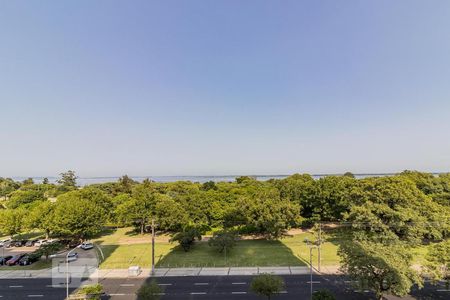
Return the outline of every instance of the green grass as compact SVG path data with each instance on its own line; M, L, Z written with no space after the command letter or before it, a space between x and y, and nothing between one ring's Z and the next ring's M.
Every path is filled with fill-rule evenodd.
M167 236L160 236L156 238L155 256L157 267L212 267L235 266L245 267L254 266L305 266L309 261L309 249L304 242L305 238L312 239L310 233L302 233L290 237L286 237L277 241L259 240L242 240L237 242L235 247L228 252L226 258L224 253L219 253L216 249L209 247L208 242L196 242L189 252L185 252L176 243L172 244L167 242ZM132 265L138 265L145 268L149 268L151 264L151 246L149 233L143 236L132 232L131 228L120 228L116 230L111 229L104 232L100 237L93 239L102 249L106 260L101 263L101 268L107 269L114 268L127 268ZM337 252L339 242L346 239L345 235L337 233L322 245L321 262L323 266L335 266L339 264L339 259ZM429 246L421 246L413 249L414 259L414 264L422 264ZM40 261L30 266L22 267L12 267L7 269L14 269L31 270L49 267L50 263ZM317 266L317 250L313 250L313 264ZM38 233L34 233L30 237L34 236Z
M180 247L175 244L164 242L157 242L155 248L155 259L158 267L192 267L196 266L209 267L238 266L242 267L255 266L305 266L309 259L309 249L304 242L305 238L312 238L308 233L291 236L278 241L258 240L242 240L237 242L235 247L229 251L226 255L209 246L207 242L196 242L189 252L186 252ZM106 259L101 264L101 268L126 268L131 265L139 265L146 268L150 267L151 263L151 243L141 244L120 245L114 244L106 244L106 239L102 239L101 247ZM338 246L330 242L325 242L322 247L322 265L337 265L339 261L336 252ZM317 261L317 253L315 249L312 260ZM109 237L108 241L112 241L117 238ZM122 235L123 231L117 234Z
M256 266L305 266L309 261L309 249L304 242L305 238L312 239L310 233L303 233L290 237L286 237L278 241L258 240L242 240L237 242L235 247L228 252L226 258L224 253L219 253L216 249L209 247L207 242L196 242L189 252L186 252L176 244L165 242L157 242L155 248L155 258L157 267L212 267L235 266L243 267ZM130 230L120 229L118 231L98 240L106 258L101 264L101 268L126 268L132 265L138 265L145 268L149 268L151 264L151 243L117 245L125 236L128 240L143 238L139 236L130 236L125 233ZM322 245L321 258L322 266L334 266L339 265L339 258L337 254L338 244L345 236L337 234ZM414 264L420 264L424 262L424 258L427 252L427 246L421 246L413 249L414 257ZM317 250L313 250L313 264L317 266Z

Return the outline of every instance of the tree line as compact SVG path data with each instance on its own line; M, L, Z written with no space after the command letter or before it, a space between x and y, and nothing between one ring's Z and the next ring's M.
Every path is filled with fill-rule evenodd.
M75 172L63 173L56 184L45 182L37 184L30 179L23 182L0 178L0 232L11 235L36 228L50 235L69 237L75 239L87 239L100 233L105 226L134 226L139 233L147 232L152 219L156 221L158 230L173 233L173 240L178 241L187 251L194 240L207 231L214 231L216 240L211 243L223 251L224 246L233 242L228 233L257 235L272 239L281 238L290 228L311 226L320 222L332 222L350 229L348 241L341 243L339 249L343 270L380 294L387 293L402 295L408 291L412 284L421 284L421 277L411 269L412 260L411 247L427 243L437 243L431 251L444 254L447 249L450 226L450 174L436 175L413 171L405 171L394 176L372 177L357 179L350 173L340 176L327 176L316 180L308 174L295 174L284 179L258 181L251 177L241 176L233 182L213 182L199 183L184 181L169 183L159 183L148 180L137 182L125 175L116 182L89 185L82 188L77 186ZM448 272L442 268L448 261L438 261L430 256L428 270L436 278L448 278Z

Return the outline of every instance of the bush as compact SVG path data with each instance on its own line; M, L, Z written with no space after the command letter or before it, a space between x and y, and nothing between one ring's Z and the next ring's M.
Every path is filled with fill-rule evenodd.
M154 279L149 283L151 284L146 284L142 285L136 294L137 294L137 300L159 300L161 297L161 293L163 292L160 286L159 287L157 283Z
M208 241L209 246L214 247L221 253L225 250L226 251L227 251L232 248L235 244L235 237L234 233L230 232L222 231L220 232L214 233L212 238Z
M279 276L268 274L260 274L253 279L251 283L250 288L253 292L259 295L268 297L266 299L270 299L272 295L281 292L284 287L284 283L283 279Z
M315 300L334 300L336 299L334 295L328 290L321 290L314 292L312 299Z
M170 241L172 242L177 241L184 250L185 252L189 251L196 238L201 241L201 233L198 229L191 227L192 228L187 228L183 231L176 234L174 236Z
M90 285L82 287L79 291L78 289L77 295L83 295L90 296L89 299L94 299L99 300L101 299L101 295L103 292L103 286L100 284L96 284L94 285Z

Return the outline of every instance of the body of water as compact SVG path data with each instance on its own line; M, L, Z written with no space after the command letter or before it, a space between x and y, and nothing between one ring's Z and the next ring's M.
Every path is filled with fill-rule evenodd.
M141 182L145 179L149 179L156 182L166 182L187 181L204 183L208 181L221 182L230 182L235 181L235 178L241 176L250 176L256 178L257 180L264 181L271 179L282 179L291 175L222 175L220 176L129 176L135 180ZM113 177L79 177L76 182L81 186L99 183L114 182L118 180L121 176ZM355 174L356 179L357 178L388 176L396 175L393 173L388 173L384 174ZM326 176L335 175L343 175L341 174L319 174L315 175L311 175L315 180ZM41 183L44 177L30 177L37 183ZM13 177L14 180L19 181L23 181L29 177ZM55 183L58 177L47 177L51 183Z

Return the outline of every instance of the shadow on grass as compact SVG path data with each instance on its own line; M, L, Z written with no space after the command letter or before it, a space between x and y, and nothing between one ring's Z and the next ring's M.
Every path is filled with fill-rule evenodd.
M111 244L103 245L103 240L99 240L94 243L101 249L103 256L99 253L97 253L97 255L99 258L100 263L100 267L101 269L102 265L112 254L119 246L120 245L115 245ZM98 249L95 250L98 252Z
M275 266L305 266L306 264L304 260L294 254L291 249L279 241L273 240L242 240L237 242L233 248L225 252L220 253L217 249L209 246L207 242L202 241L194 244L189 252L185 252L180 246L176 246L167 254L157 258L157 267L252 267Z

